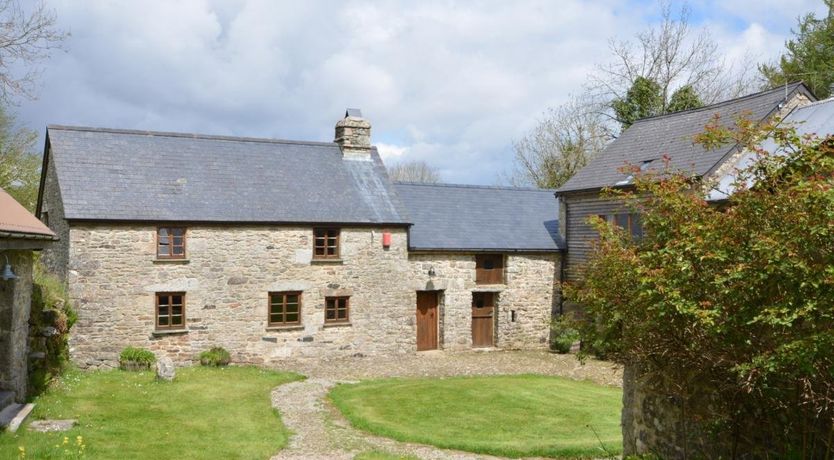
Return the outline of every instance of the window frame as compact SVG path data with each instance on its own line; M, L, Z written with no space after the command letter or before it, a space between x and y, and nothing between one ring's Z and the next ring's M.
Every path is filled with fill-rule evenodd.
M267 327L272 328L302 326L303 291L269 291L267 297ZM298 309L297 313L298 319L292 322L287 322L286 319L287 313L286 309L287 303L287 296L296 294L298 301ZM273 296L279 296L277 295L283 296L282 309L281 315L284 321L280 322L273 322L272 319L273 314L272 310L273 304Z
M506 258L504 254L489 253L485 254L475 254L475 279L476 285L483 285L504 284L506 281L506 275L505 271L506 267ZM495 267L490 269L484 268L484 265L491 259L496 259L500 261L500 267ZM493 275L498 272L497 276Z
M155 254L157 259L185 259L187 256L187 246L188 228L184 226L171 226L161 225L156 227L155 248ZM174 229L182 229L182 255L174 254L173 236L169 232ZM168 245L169 249L169 255L161 255L159 250L160 246L160 231L163 229L168 230L169 236L168 234L169 241Z
M341 229L338 227L314 227L313 230L312 255L312 259L317 260L329 260L340 259L341 255ZM333 255L327 254L329 246L327 241L331 239L335 239L335 250ZM322 231L325 232L324 240L325 238L324 246L318 246L316 241L320 238L316 234ZM317 248L323 248L324 250L322 255L317 255ZM329 232L335 232L335 237L329 235Z
M155 300L154 316L155 324L155 330L159 331L174 330L182 330L186 329L187 320L186 313L186 306L187 302L186 297L186 292L176 291L166 291L162 292L156 292L154 296ZM166 296L170 298L168 305L169 311L167 316L169 320L167 325L160 325L159 318L160 297L164 297ZM181 296L181 324L174 325L172 321L173 315L173 296Z
M642 219L640 213L629 212L631 213L623 213L601 214L597 216L607 223L621 229L634 240L640 240L643 236L643 232ZM625 226L620 225L617 219L621 219L625 215Z
M350 323L350 296L325 296L324 320L325 324L343 324ZM328 312L331 308L328 304L331 300L335 302L342 300L345 302L344 308L340 308L336 303L334 311L336 312L334 319L328 319ZM337 313L341 310L344 310L345 314L345 318L339 318Z

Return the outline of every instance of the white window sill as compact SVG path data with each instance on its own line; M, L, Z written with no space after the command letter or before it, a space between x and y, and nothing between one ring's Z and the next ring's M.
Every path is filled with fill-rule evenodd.
M271 326L266 328L266 331L276 331L274 332L283 331L288 331L303 330L305 327L302 325L292 325L290 326Z
M184 328L182 329L178 329L158 330L154 330L152 334L155 335L171 335L182 334L186 334L190 331L189 330Z

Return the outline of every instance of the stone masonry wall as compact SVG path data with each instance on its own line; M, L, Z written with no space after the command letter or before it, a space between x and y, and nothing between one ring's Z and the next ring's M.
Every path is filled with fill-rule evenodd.
M69 252L69 226L64 217L64 211L54 161L49 161L45 178L40 218L56 234L59 239L42 252L41 260L50 272L58 276L61 280L66 280ZM48 216L45 220L44 215Z
M446 349L469 349L472 345L471 313L472 293L476 291L492 291L497 293L496 310L496 346L500 348L525 349L547 347L551 312L557 299L556 292L559 263L559 254L511 254L506 257L505 284L487 286L475 284L475 255L456 253L413 253L408 256L411 269L411 290L440 291L440 347ZM427 275L431 267L435 273L434 277ZM512 322L512 310L517 314Z
M0 391L13 391L17 402L23 402L26 397L27 375L27 364L29 321L31 306L33 271L33 256L31 251L25 250L16 251L6 250L2 251L12 266L17 279L5 281L0 278ZM5 257L0 267L5 264Z
M77 224L70 229L69 292L77 305L79 320L73 329L70 346L73 360L82 367L116 366L119 352L127 345L145 347L182 363L193 361L200 352L215 345L227 348L236 362L267 363L286 358L327 358L342 355L408 352L416 348L415 311L416 293L406 285L409 276L405 229L390 229L393 239L389 249L383 249L381 228L341 228L341 263L312 261L312 227L227 226L199 226L187 228L187 261L155 260L155 225ZM268 291L302 291L302 327L282 330L267 330ZM155 292L185 291L187 333L155 333ZM324 297L328 295L350 295L350 326L324 326Z

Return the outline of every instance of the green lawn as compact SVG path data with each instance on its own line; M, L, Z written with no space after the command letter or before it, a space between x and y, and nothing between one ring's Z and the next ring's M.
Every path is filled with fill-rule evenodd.
M0 459L17 458L20 446L25 447L26 459L80 458L77 436L81 436L84 458L109 459L267 459L287 443L288 434L277 413L271 408L270 393L275 386L302 378L295 374L274 372L251 367L208 368L178 368L175 382L156 381L154 372L135 373L119 371L92 372L70 371L63 377L61 383L36 400L36 407L29 419L49 419L77 418L80 424L69 432L47 434L28 432L25 424L16 434L0 433Z
M517 376L462 377L442 379L385 379L338 386L330 393L331 400L356 427L373 433L403 441L435 445L439 447L503 456L596 457L620 453L622 449L620 422L622 391L618 388L602 386L593 383L546 376L525 375Z

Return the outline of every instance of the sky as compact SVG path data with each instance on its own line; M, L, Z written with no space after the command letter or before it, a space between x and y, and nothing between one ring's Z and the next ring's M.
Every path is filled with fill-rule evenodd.
M443 182L492 185L504 183L513 166L513 142L524 136L548 108L566 102L571 95L581 93L590 73L610 59L609 39L627 39L659 20L659 2L646 0L456 1L427 1L130 0L44 0L57 14L58 27L71 33L62 48L41 64L36 100L22 100L16 110L20 122L42 134L47 124L56 124L319 141L333 141L334 125L348 107L358 107L372 124L372 142L377 145L386 164L422 159L440 171ZM800 14L825 11L822 0L709 0L689 2L695 27L706 27L725 53L726 63L740 62L746 54L767 62L779 55Z

